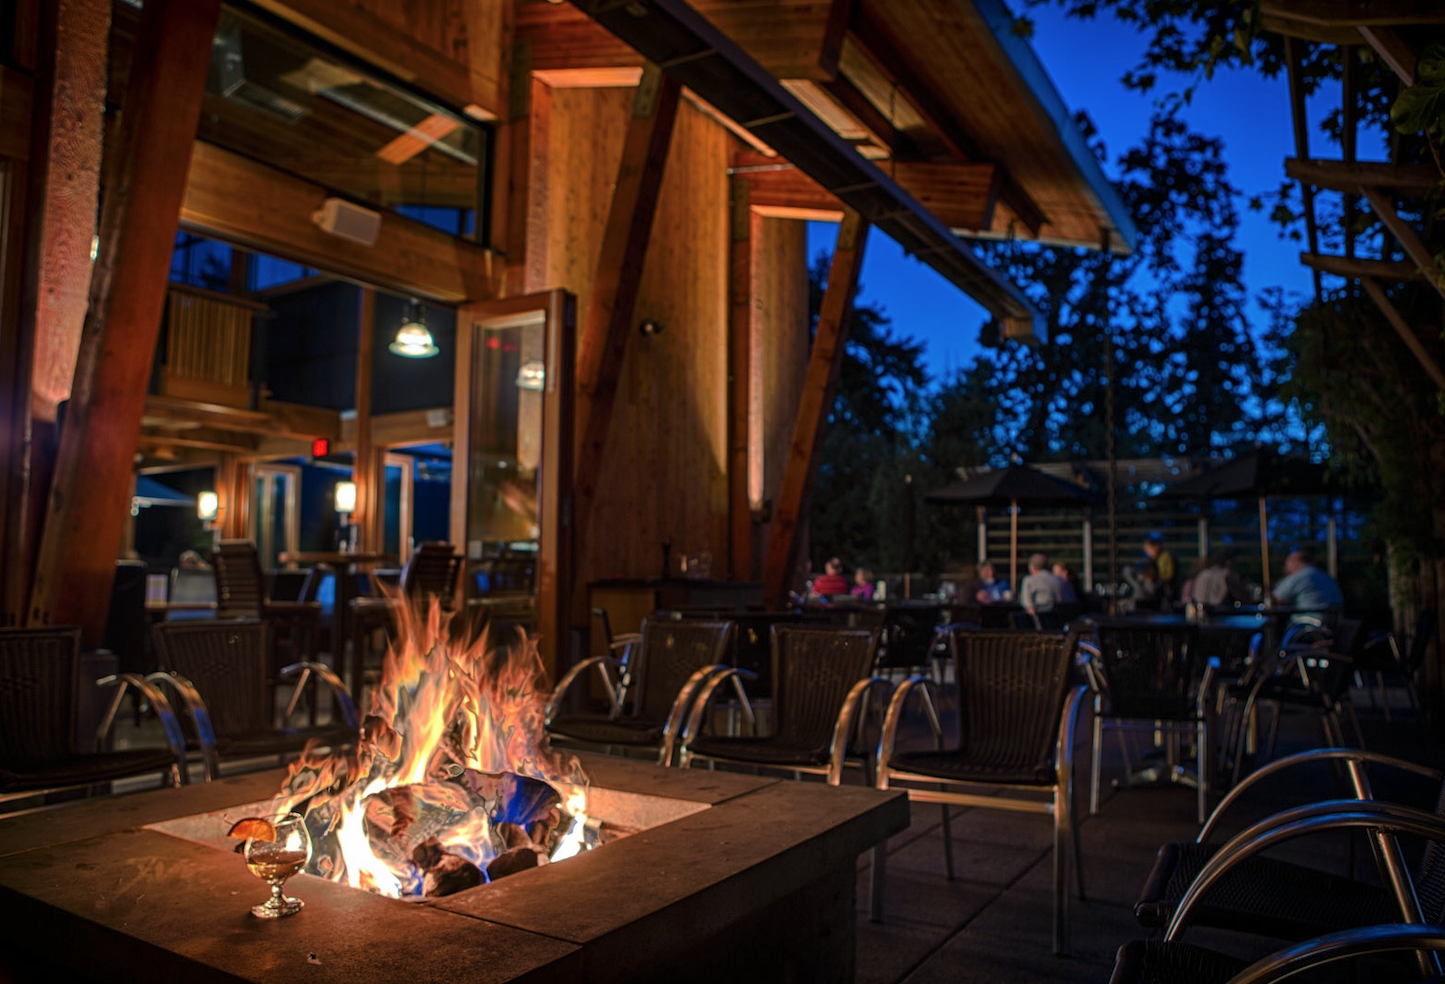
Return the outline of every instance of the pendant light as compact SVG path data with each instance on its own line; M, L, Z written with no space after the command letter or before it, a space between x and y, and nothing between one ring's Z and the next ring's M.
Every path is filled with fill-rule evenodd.
M428 358L437 355L439 350L425 320L425 307L413 298L409 303L401 325L389 347L389 351L397 355L410 358Z

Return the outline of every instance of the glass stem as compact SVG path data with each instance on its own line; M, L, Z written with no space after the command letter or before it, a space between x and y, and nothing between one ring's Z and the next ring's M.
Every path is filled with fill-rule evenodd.
M281 900L284 885L284 881L271 881L272 901L279 904Z

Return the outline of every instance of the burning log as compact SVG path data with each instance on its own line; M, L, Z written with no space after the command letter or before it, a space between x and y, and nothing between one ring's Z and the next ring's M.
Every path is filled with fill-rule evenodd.
M446 852L437 838L431 838L414 848L411 860L424 872L423 893L425 897L441 897L478 886L488 879L476 865L457 855Z

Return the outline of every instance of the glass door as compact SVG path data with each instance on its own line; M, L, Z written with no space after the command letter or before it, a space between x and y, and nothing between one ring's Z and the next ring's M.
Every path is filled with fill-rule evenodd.
M253 467L254 507L252 511L252 538L257 547L258 558L263 570L275 568L280 553L297 551L299 547L300 505L299 500L300 468L293 465L260 464Z
M382 552L400 558L403 562L410 557L414 545L412 532L413 502L413 457L388 451L384 454L382 482L383 498Z
M545 664L554 671L565 648L571 587L571 526L565 503L570 500L572 448L572 379L575 298L563 290L469 305L459 309L452 515L453 538L464 545L467 564L464 591L472 610L480 608L500 620L525 625L536 634Z

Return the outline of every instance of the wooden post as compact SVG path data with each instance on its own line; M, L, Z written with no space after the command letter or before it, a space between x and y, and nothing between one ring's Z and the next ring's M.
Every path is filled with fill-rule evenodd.
M731 242L729 271L728 394L728 459L730 554L729 571L733 580L746 581L752 579L752 514L749 493L749 468L751 388L751 346L754 315L753 293L754 273L754 216L750 207L749 186L746 180L734 177L730 182L731 198Z
M149 0L143 8L136 47L150 56L136 60L129 77L113 155L107 162L99 247L72 389L45 515L27 620L31 625L79 624L86 645L100 644L126 511L113 490L128 488L165 297L169 267L219 11L219 0Z
M587 535L627 341L633 330L632 319L680 95L680 85L649 63L638 88L604 234L597 273L589 296L578 342L576 432L578 442L573 501L575 543L579 552L587 552ZM578 563L577 574L584 577L585 565Z
M1445 372L1421 340L1418 334L1405 320L1376 281L1371 278L1361 278L1361 283L1366 292L1396 332L1402 341L1423 367L1437 388L1445 391Z
M350 520L356 525L356 550L361 551L379 550L381 546L379 520L383 512L380 501L382 484L373 447L371 413L371 398L373 363L373 343L376 293L372 287L361 287L360 292L355 407L356 412L352 478L357 488L356 508Z
M1262 581L1263 591L1266 597L1270 594L1272 582L1270 562L1268 519L1266 497L1261 495L1258 500L1258 510L1260 533L1260 541L1262 564Z
M765 604L774 610L783 607L796 561L797 533L817 459L845 350L849 317L861 267L868 226L857 212L847 209L841 224L820 312L787 464L776 502L774 519L765 568Z

